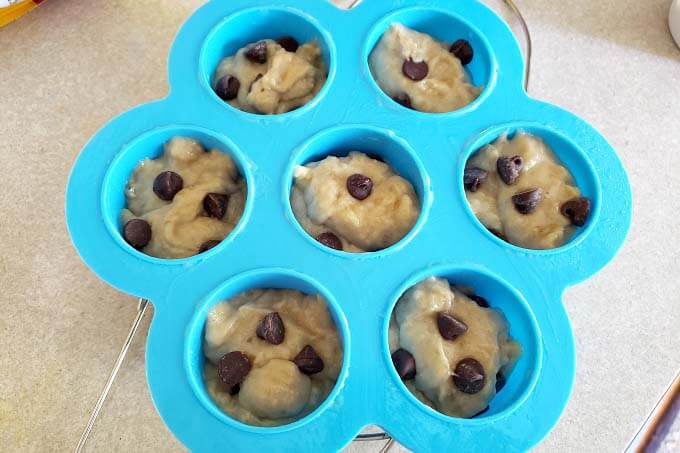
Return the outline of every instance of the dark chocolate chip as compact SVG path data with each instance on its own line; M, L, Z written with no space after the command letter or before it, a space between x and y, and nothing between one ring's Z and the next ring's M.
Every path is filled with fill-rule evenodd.
M521 156L516 155L511 157L503 156L498 158L497 163L497 170L502 181L507 185L512 185L516 183L520 175L523 164L523 160Z
M250 361L246 355L239 351L233 351L224 355L218 363L217 370L220 381L231 391L238 385L242 383L252 368Z
M151 241L152 232L150 224L146 221L142 219L132 219L125 224L123 228L123 235L126 242L136 249L141 249L147 245Z
M346 186L348 191L351 196L358 200L362 200L366 199L370 195L372 191L373 185L371 178L361 174L353 174L347 178L346 182Z
M590 199L583 197L575 197L564 203L561 207L560 212L571 221L572 224L579 227L585 225L590 211Z
M533 212L543 197L543 190L539 188L522 191L512 196L512 200L516 209L520 214L527 215Z
M171 201L175 196L183 187L183 180L180 175L172 171L163 171L155 179L153 185L153 192L161 199L167 201Z
M296 39L291 36L284 36L277 40L277 43L287 51L290 52L296 52L296 51L299 47L299 43Z
M257 336L271 344L278 345L283 342L285 335L285 327L281 318L277 311L269 313L261 320L256 329Z
M229 392L231 396L238 394L240 391L240 384L237 384L229 389Z
M468 330L468 326L464 322L445 312L439 312L437 315L437 324L440 335L446 340L455 340L459 336L463 334Z
M227 75L218 80L215 89L216 94L224 101L229 101L235 99L237 96L240 88L240 84L239 80L235 77Z
M338 250L343 250L342 241L334 233L330 232L324 232L317 236L316 240L326 246Z
M412 109L412 101L409 95L405 93L403 93L396 95L393 99L394 101L403 106L407 108Z
M472 167L470 168L465 168L464 173L464 185L465 189L471 192L476 192L480 185L484 183L488 176L488 172L480 168L476 167Z
M463 39L459 39L452 44L449 51L461 61L462 65L467 65L472 61L474 54L473 49L469 42Z
M474 415L472 418L477 417L484 414L489 411L490 407L488 406L482 410Z
M209 193L205 195L203 201L203 205L206 212L209 217L220 219L225 215L227 209L228 199L228 195L224 194L216 193Z
M412 58L408 58L410 59L405 60L402 66L402 71L405 76L411 80L415 81L419 81L423 79L427 76L429 70L428 65L425 61L415 62Z
M221 241L215 240L209 240L200 245L198 254L199 253L203 253L213 248L218 245Z
M244 54L247 59L255 63L262 64L267 61L267 45L266 41L260 41L250 47Z
M504 387L506 383L506 379L504 375L499 371L496 375L496 378L495 389L497 393Z
M324 364L322 359L317 353L312 346L306 345L297 355L293 360L299 369L303 374L310 375L321 372L324 368Z
M477 305L483 308L489 308L490 306L487 300L483 297L476 295L473 294L468 296L470 299L477 303Z
M497 230L492 228L488 228L488 229L492 234L501 239L505 241L507 241L507 237L501 232Z
M251 92L253 87L255 83L263 77L263 75L258 73L251 83L249 87L248 92L249 93Z
M481 364L476 360L472 358L465 358L458 362L454 371L452 378L455 385L461 392L468 394L476 394L483 389L485 382L485 373Z
M412 354L405 350L400 348L393 352L391 356L393 364L399 376L403 380L407 380L414 379L416 375L416 363Z

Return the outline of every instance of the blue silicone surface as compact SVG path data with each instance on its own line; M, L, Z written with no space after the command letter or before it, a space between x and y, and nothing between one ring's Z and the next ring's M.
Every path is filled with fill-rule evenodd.
M523 89L523 63L519 47L504 22L476 0L365 0L353 10L341 10L323 0L231 0L209 2L195 13L182 28L172 48L169 65L170 93L166 98L137 107L113 119L88 142L76 162L68 186L66 213L72 239L83 260L105 281L124 292L151 299L156 309L147 344L147 377L154 402L165 423L193 451L329 451L342 449L366 424L378 424L408 448L418 451L524 451L538 443L556 423L569 399L575 372L574 340L561 297L566 288L593 275L615 256L627 233L631 217L631 194L625 171L611 146L587 123L564 110L529 97ZM292 424L273 428L249 427L226 416L212 403L203 386L201 341L207 311L217 302L252 287L286 287L323 295L328 301L344 343L343 367L332 394L314 413ZM421 404L406 390L392 367L387 344L388 321L396 300L408 287L431 275L446 277L453 283L470 286L508 317L511 333L525 349L505 388L492 400L489 412L474 419L451 419ZM209 148L216 147L233 156L248 184L247 206L239 225L220 245L203 254L180 260L160 260L134 250L121 239L120 210L125 206L124 187L132 171L142 158L159 156L163 143L176 134L195 138ZM590 218L569 243L555 250L535 251L511 246L489 233L474 216L466 202L462 179L465 162L474 151L506 132L530 131L545 140L572 172L581 190L594 202ZM423 207L417 225L402 241L383 251L353 255L325 248L307 235L296 222L288 202L294 166L356 149L379 154L415 187ZM396 104L379 89L368 70L367 56L388 26L395 21L448 42L464 37L472 44L476 56L467 68L473 83L486 87L477 100L459 111L441 114L418 113ZM317 39L330 72L324 88L310 103L285 115L264 116L240 112L221 101L211 90L212 76L219 61L250 42L291 34L301 42Z

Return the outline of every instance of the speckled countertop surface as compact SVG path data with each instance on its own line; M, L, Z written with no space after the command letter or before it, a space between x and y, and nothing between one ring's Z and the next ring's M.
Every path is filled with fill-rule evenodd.
M70 245L63 217L63 193L70 167L83 143L110 117L142 102L163 96L166 91L166 55L176 30L202 0L118 0L49 0L28 16L0 31L0 242L0 451L61 451L73 449L136 311L135 300L108 287L86 268ZM576 112L604 133L622 156L634 188L635 216L629 240L616 260L595 278L567 291L565 298L577 340L578 368L574 395L561 421L538 451L621 451L680 366L680 266L677 241L680 234L680 50L674 46L666 29L666 12L671 0L519 0L533 31L536 49L531 94ZM157 417L147 391L144 370L144 333L137 338L87 447L87 451L176 451L182 448ZM363 444L352 451L376 451L379 445Z

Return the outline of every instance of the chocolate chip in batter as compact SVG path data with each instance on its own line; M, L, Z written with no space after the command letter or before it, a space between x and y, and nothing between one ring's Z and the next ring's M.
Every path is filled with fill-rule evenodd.
M297 355L293 360L298 368L303 374L310 375L321 372L324 368L324 362L311 345L306 345Z
M256 329L257 336L271 344L278 345L283 342L285 335L285 327L281 318L277 311L269 313L261 320Z
M522 191L512 196L512 200L516 209L520 214L527 215L533 212L543 197L543 190L539 188Z
M240 384L237 384L229 389L229 393L233 396L239 393L240 391Z
M412 103L411 99L409 95L405 93L403 93L396 95L393 99L394 101L403 106L407 108L412 109Z
M218 363L217 370L218 376L220 380L230 391L234 391L234 387L240 385L251 370L251 364L249 358L243 353L239 351L233 351L224 355Z
M334 233L330 232L324 232L316 237L317 241L326 246L338 250L343 250L342 242Z
M489 308L490 306L487 300L483 297L476 295L473 294L468 296L470 299L477 303L477 305L483 308Z
M473 49L468 41L463 39L459 39L452 44L449 51L460 60L462 65L467 65L472 61L474 54Z
M153 185L153 192L161 199L167 201L171 201L175 196L183 187L183 180L180 175L172 171L163 171L155 179Z
M476 394L483 389L485 382L485 373L481 364L473 358L465 358L458 362L454 371L452 378L455 385L461 392L468 394Z
M410 59L405 60L402 66L402 71L405 76L411 80L415 81L419 81L423 79L427 76L429 70L428 65L425 61L415 62L412 58L408 58Z
M516 155L511 157L503 156L498 158L497 163L497 170L502 181L507 185L513 185L518 181L523 164L523 160L521 156Z
M572 224L579 227L585 225L590 211L590 199L583 197L575 197L565 202L560 208L560 212L571 221Z
M240 84L239 80L235 77L227 75L218 80L215 89L216 94L223 100L226 101L232 100L236 98L238 94L240 88Z
M260 73L256 75L256 76L251 83L248 89L248 93L250 93L252 90L255 83L263 77L263 74Z
M480 185L484 183L488 176L488 172L480 168L476 167L472 167L470 168L465 168L464 173L464 185L465 189L471 192L476 192Z
M371 178L361 174L353 174L347 178L346 182L346 186L348 191L351 196L360 201L365 199L370 195L372 191L373 185Z
M206 212L209 217L220 219L225 215L227 209L228 199L228 195L224 194L216 193L209 193L205 195L203 201L203 205Z
M497 393L504 387L506 383L506 379L504 375L499 371L496 375L496 380L495 389Z
M299 43L296 39L291 36L284 36L277 40L277 43L287 51L290 52L296 52L299 47Z
M267 45L266 41L260 41L253 45L245 52L244 56L251 62L261 64L266 63L267 59Z
M130 245L136 249L141 249L147 245L150 241L152 234L151 226L148 222L142 219L132 219L125 224L123 228L123 234L124 238Z
M203 253L213 248L218 245L221 241L215 240L208 240L200 245L198 253Z
M468 326L464 322L445 312L439 312L437 315L437 324L440 335L446 340L453 341L459 336L463 334L468 330Z
M416 374L416 363L414 358L411 353L401 348L393 352L391 356L393 364L397 373L402 380L410 380L415 378Z

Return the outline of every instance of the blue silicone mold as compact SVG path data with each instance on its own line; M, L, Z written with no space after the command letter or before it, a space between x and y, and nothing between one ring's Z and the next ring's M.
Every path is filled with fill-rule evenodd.
M561 109L529 97L523 89L523 62L517 42L503 21L476 0L367 0L348 12L322 0L234 0L208 2L182 28L171 51L169 69L171 91L166 98L143 105L114 118L88 142L76 162L68 185L66 215L72 239L83 260L105 281L122 291L152 300L156 309L147 344L147 377L156 408L173 433L192 451L328 451L341 449L367 424L378 424L404 445L416 451L524 451L539 442L557 422L569 398L575 371L574 339L561 297L565 288L591 276L611 260L625 239L631 219L631 193L625 172L612 147L588 123ZM292 424L268 429L248 426L225 415L210 400L203 385L201 342L206 314L212 304L253 287L287 287L325 296L342 337L344 356L342 370L331 396L312 414ZM525 348L504 389L492 400L489 412L470 420L443 416L417 401L400 381L391 364L387 341L388 320L397 299L408 287L433 274L473 288L507 316L512 334ZM121 239L119 213L125 202L123 189L135 165L143 158L160 155L163 143L175 135L189 136L232 155L249 186L246 207L239 225L219 246L198 256L176 260L157 259L134 250ZM545 251L526 250L499 240L483 227L467 205L462 180L465 162L476 149L500 136L522 130L545 140L570 169L582 191L594 202L589 222L564 247ZM308 236L296 222L288 202L294 166L356 149L378 154L414 185L423 208L415 228L397 244L374 253L352 254L327 249ZM472 43L476 56L467 68L474 83L486 87L477 100L461 110L440 114L419 113L396 104L379 89L368 68L367 57L387 27L395 21L449 42L463 37ZM241 112L222 102L211 90L212 76L219 61L249 42L291 34L300 41L318 40L330 74L321 92L305 106L283 115L265 116Z

